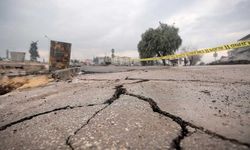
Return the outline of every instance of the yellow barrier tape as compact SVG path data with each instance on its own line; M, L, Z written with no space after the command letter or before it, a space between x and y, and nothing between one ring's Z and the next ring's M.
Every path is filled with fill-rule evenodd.
M138 59L134 59L132 60L139 61L150 61L155 60L170 59L174 59L190 56L198 55L214 52L228 50L238 48L246 47L250 46L250 40L245 40L247 41L242 41L230 44L220 46L212 48L208 48L200 49L194 51L182 53L181 54L177 54L169 55L160 57L146 58Z

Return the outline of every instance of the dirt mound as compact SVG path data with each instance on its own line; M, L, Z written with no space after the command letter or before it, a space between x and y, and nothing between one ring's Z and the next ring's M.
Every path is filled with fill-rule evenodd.
M15 89L22 89L36 87L40 86L45 85L51 81L53 80L46 75L43 75L39 76L31 76L13 77L11 78L6 76L0 79L0 95L6 94L6 93L10 92Z

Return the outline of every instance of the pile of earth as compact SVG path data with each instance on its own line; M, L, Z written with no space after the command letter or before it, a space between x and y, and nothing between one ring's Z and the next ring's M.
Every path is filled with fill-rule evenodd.
M12 91L16 89L22 89L36 87L45 85L52 81L54 79L52 79L47 75L41 75L37 76L31 75L30 76L12 77L5 76L0 78L0 95L3 95Z

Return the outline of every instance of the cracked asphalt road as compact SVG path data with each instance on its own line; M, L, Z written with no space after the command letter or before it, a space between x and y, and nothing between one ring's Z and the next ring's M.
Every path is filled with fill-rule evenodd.
M179 67L169 68L159 67L147 68L141 67L137 69L126 67L118 68L118 72L92 74L80 75L74 78L72 82L55 82L43 87L16 91L0 96L0 149L77 149L198 149L250 149L250 65L238 65L236 66L219 66ZM116 70L115 67L110 70ZM92 68L91 72L96 70Z

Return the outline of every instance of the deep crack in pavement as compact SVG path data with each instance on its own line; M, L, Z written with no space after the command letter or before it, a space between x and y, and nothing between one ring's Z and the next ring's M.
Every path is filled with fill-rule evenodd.
M205 133L217 138L231 142L239 145L243 145L248 147L249 148L250 148L250 144L248 143L241 142L235 139L224 137L226 136L221 135L209 130L204 128L200 126L195 125L192 123L188 122L184 120L178 116L172 114L168 112L161 110L157 104L153 99L149 98L139 95L134 94L127 92L126 91L126 95L132 96L149 103L149 104L154 112L156 112L162 115L172 119L175 122L180 125L181 129L181 132L179 136L174 139L173 140L172 147L178 150L182 149L181 148L180 143L181 145L181 141L189 134L187 127L188 126L197 130L203 131Z
M169 118L170 118L179 125L180 125L181 129L181 133L174 139L173 139L171 147L174 148L178 150L182 148L180 147L181 139L182 141L185 137L189 133L187 127L188 123L179 117L171 114L167 112L161 110L157 104L153 99L144 97L144 96L137 95L130 93L127 92L126 95L127 95L138 98L139 99L149 103L149 104L154 112L156 112Z
M95 116L101 112L109 106L116 100L120 98L120 96L126 93L126 89L122 87L124 86L123 85L119 85L115 87L116 90L112 97L104 102L105 103L102 103L107 105L105 106L99 110L94 113L86 122L86 123L81 126L81 127L74 131L74 133L66 138L66 143L64 144L68 145L69 148L73 150L74 150L74 148L70 141L70 140L72 137L73 136L77 134L82 128L89 124L90 121L94 118L95 118Z
M175 81L182 82L182 81L186 82L184 81L189 82L198 82L211 83L221 83L219 82L218 81L202 80L193 80L195 79L191 80L191 79L186 80L182 80L178 79L179 80L173 79L156 79L152 78L152 79L136 78L130 78L128 77L124 80L137 80L144 81L142 80L147 81ZM226 82L227 83L234 84L250 85L250 82ZM220 82L223 83L225 83L225 82Z
M39 113L29 116L23 118L0 127L0 131L7 129L7 128L25 121L30 120L36 117L54 112L62 110L71 109L82 107L89 107L97 105L105 105L104 107L94 113L81 127L74 131L72 135L68 136L66 139L66 145L73 150L74 148L70 140L75 135L85 126L89 124L89 122L115 101L119 99L121 95L127 95L132 97L136 97L137 99L142 100L148 103L154 112L159 113L159 114L164 116L170 118L180 126L181 128L180 134L175 138L172 141L172 148L179 150L181 149L181 141L193 133L190 133L187 127L190 127L203 132L214 137L234 143L239 145L243 145L248 147L249 148L250 148L250 144L248 143L241 142L235 139L229 138L206 129L184 120L180 117L172 114L168 112L162 110L152 98L150 98L140 95L138 95L128 92L123 86L125 83L115 87L115 92L112 97L105 101L105 102L98 104L93 104L74 106L70 106L70 105L58 108L56 108L52 110ZM151 81L151 79L141 79L127 78L124 80L140 80L138 81L126 84L136 84L138 83ZM200 80L186 80L188 81L192 81L196 82ZM180 80L165 80L168 81L182 81Z
M104 106L102 109L101 109L96 112L87 120L85 124L84 124L73 133L73 135L68 136L66 139L66 143L64 143L68 146L69 146L70 149L74 150L74 148L70 142L71 137L77 134L82 128L88 124L91 120L92 119L99 113L103 110L107 108L109 105Z
M2 131L6 129L7 129L7 128L20 123L30 120L36 117L51 113L63 110L70 109L85 107L91 107L97 105L101 105L99 104L88 104L86 105L71 106L69 105L62 107L56 108L52 110L47 111L39 113L29 116L22 118L13 122L7 124L0 127L0 131Z
M159 113L159 114L172 119L175 122L181 127L181 131L179 135L172 141L172 148L179 150L181 149L181 141L185 138L189 136L194 133L190 133L187 128L188 126L197 130L203 131L205 133L223 140L229 141L236 144L241 145L248 146L246 147L250 148L250 144L241 142L235 139L228 138L226 137L209 130L206 129L200 126L195 125L192 123L188 122L184 120L180 117L172 114L168 112L161 110L160 108L154 100L150 98L139 95L134 94L127 92L127 90L122 86L124 85L119 85L115 87L117 89L116 90L112 97L104 102L103 104L109 104L99 110L90 118L88 120L85 124L75 131L73 135L69 136L66 141L66 144L72 149L74 149L70 142L70 138L74 135L76 135L78 131L79 131L85 126L99 113L105 109L114 102L114 101L119 99L121 95L126 95L131 96L144 101L148 103L151 107L153 111ZM146 82L150 80L140 80L135 83L137 83Z

